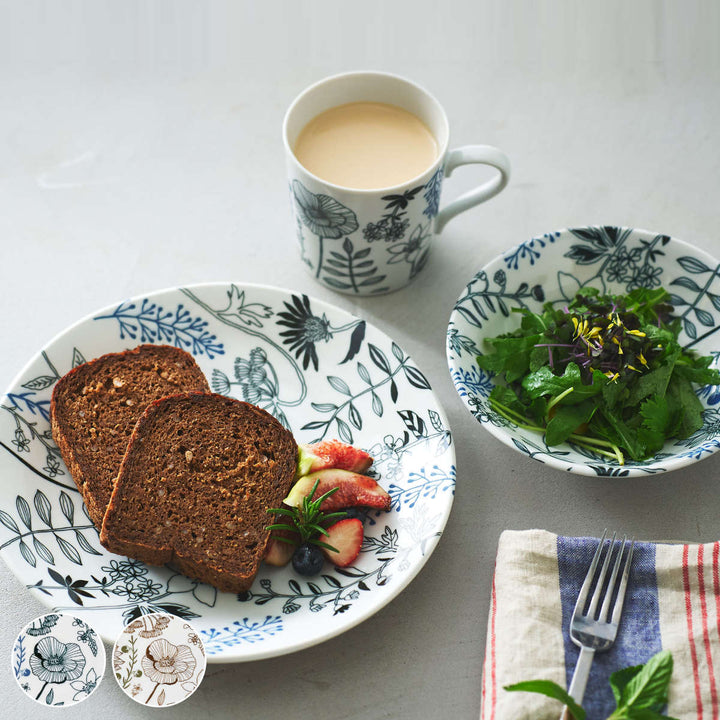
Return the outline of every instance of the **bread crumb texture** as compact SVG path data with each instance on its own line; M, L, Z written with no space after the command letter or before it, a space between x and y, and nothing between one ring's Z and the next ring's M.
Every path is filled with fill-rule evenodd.
M139 556L143 560L156 564L172 562L185 572L224 589L238 590L248 588L263 557L269 534L265 528L272 520L266 509L280 505L293 482L298 449L291 433L265 411L243 402L215 394L189 395L164 398L150 406L137 426L131 440L104 523L102 538L108 548Z
M79 366L59 380L53 392L51 408L51 421L53 436L61 451L62 456L84 497L93 522L100 527L124 455L135 424L147 406L155 400L165 396L191 390L209 392L208 382L190 354L170 346L143 345L131 351L109 354Z

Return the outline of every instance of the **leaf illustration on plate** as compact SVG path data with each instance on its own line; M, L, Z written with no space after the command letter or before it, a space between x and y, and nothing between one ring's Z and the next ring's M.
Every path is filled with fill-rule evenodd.
M5 512L0 510L0 522L8 529L17 534L20 534L20 531L16 523L13 518L9 514Z
M33 546L37 555L47 563L51 565L55 565L54 557L50 550L35 536L33 538Z
M262 321L269 318L273 315L273 311L271 307L257 302L253 303L246 301L244 290L241 290L233 283L227 293L228 297L228 302L227 307L223 310L218 310L218 314L225 317L231 317L236 318L242 323L250 327L262 328L264 324Z
M52 528L51 515L52 509L49 501L45 494L41 490L37 490L34 499L34 504L39 517L45 525Z
M413 434L417 438L426 436L427 432L426 423L418 413L410 409L408 410L398 411L398 415L402 418L406 426Z
M225 352L223 343L218 341L217 336L208 330L209 323L198 316L194 316L180 302L174 310L166 310L162 306L146 298L141 301L122 302L111 314L95 316L93 321L114 320L118 323L121 339L129 338L144 343L162 342L174 345L195 355L206 355L210 359Z
M366 321L360 321L355 327L351 335L350 344L347 353L341 362L340 360L340 365L344 364L355 357L360 350L365 336L366 328Z
M72 526L74 514L74 506L69 496L63 491L61 491L59 499L61 510L63 514Z
M85 363L86 361L83 355L77 347L73 348L72 367L74 368L80 365Z
M44 390L53 385L56 381L58 377L54 376L45 375L43 376L39 376L27 382L22 384L22 387L31 390L40 391Z

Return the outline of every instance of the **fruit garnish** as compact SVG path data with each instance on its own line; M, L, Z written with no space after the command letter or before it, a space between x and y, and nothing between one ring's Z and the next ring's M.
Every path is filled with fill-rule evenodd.
M373 462L373 458L365 451L337 440L329 440L311 444L299 444L299 451L298 464L296 476L300 477L316 471L331 468L344 469L359 473L363 473L369 469Z
M298 532L278 529L274 529L271 533L265 553L264 562L270 565L280 567L285 566L292 558L296 545L300 544L300 538Z
M360 519L352 518L345 518L335 523L327 529L327 539L337 550L333 553L323 549L322 552L328 560L338 567L346 567L352 564L359 555L363 540L363 524Z
M316 480L309 492L304 495L297 506L286 506L268 509L268 513L286 518L287 522L280 522L265 526L269 531L284 531L273 536L276 541L297 545L298 541L302 545L309 543L333 551L338 551L318 538L328 535L327 531L323 525L327 525L329 521L345 517L345 512L327 512L321 509L322 503L337 492L339 488L334 487L325 492L316 499L312 499L321 481Z
M292 557L293 568L301 575L310 576L318 574L322 568L324 561L323 553L325 552L315 545L308 543L304 543L295 550Z
M352 471L332 468L319 471L302 477L297 481L284 501L285 506L300 507L308 495L312 498L316 494L322 494L322 511L327 512L355 506L364 506L389 511L391 504L391 499L388 493L373 479Z

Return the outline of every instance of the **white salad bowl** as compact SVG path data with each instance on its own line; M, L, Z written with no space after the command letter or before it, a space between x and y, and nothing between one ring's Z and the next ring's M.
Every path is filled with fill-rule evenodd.
M713 356L713 367L720 367L720 263L705 252L669 236L631 228L596 226L555 231L523 242L491 261L470 280L454 306L447 332L447 362L456 390L473 416L496 438L529 457L564 471L591 476L640 476L675 470L714 454L720 447L720 386L697 387L697 393L704 406L703 426L688 438L670 440L657 455L640 463L628 459L621 465L571 442L549 448L542 434L521 428L492 410L487 401L496 379L477 365L477 356L488 351L487 339L519 328L520 316L511 309L524 307L538 313L546 301L556 304L570 302L580 288L593 287L605 293L624 294L638 287L664 287L670 293L676 314L683 324L679 342L699 354Z

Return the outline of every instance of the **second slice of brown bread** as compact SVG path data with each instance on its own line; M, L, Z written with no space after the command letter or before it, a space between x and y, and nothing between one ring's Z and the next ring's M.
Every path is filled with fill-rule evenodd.
M187 391L209 391L207 380L191 355L181 349L164 345L142 345L132 350L105 355L76 367L60 379L54 389L51 402L51 425L53 437L69 470L83 497L92 520L99 530L134 426L148 405L161 397Z
M162 399L149 406L135 428L104 519L100 540L108 550L156 565L170 563L181 572L225 591L240 592L249 588L264 556L269 534L265 527L274 521L266 509L280 505L293 483L297 460L297 446L291 433L267 412L252 405L220 395L188 393Z

